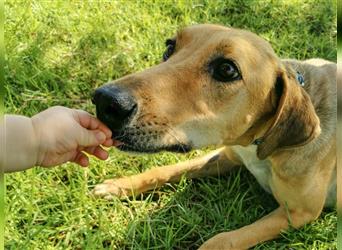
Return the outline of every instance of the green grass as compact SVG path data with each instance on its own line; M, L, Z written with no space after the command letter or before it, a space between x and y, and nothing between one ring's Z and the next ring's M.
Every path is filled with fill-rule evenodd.
M94 113L89 96L95 88L112 79L147 68L159 62L163 51L165 39L173 35L177 29L194 23L218 23L248 29L257 33L269 40L280 57L302 59L316 57L336 61L336 31L335 2L323 0L319 1L237 1L116 1L109 3L83 3L79 1L11 1L5 3L6 66L5 71L5 104L7 113L31 115L53 105L62 105L83 109ZM108 178L136 174L152 167L173 163L201 155L204 151L195 151L185 155L165 153L135 156L123 154L112 148L110 159L104 162L92 159L90 168L82 169L72 164L65 164L50 170L38 168L7 175L6 216L5 239L6 249L196 249L201 243L217 233L239 228L256 220L274 209L277 205L272 196L265 194L250 174L244 170L232 172L229 176L196 180L182 180L179 184L169 185L135 199L107 201L93 198L90 193L94 185ZM319 219L299 230L288 230L278 239L259 245L254 249L336 249L336 211L326 209Z

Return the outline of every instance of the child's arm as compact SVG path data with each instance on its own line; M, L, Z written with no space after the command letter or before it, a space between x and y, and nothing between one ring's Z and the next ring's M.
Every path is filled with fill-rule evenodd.
M107 159L108 153L99 145L110 146L114 143L111 138L111 131L102 123L97 119L84 111L60 107L52 107L30 118L14 115L6 115L4 121L1 126L5 126L5 129L1 129L0 134L1 140L5 139L5 149L1 153L1 161L5 172L10 172L28 169L33 166L54 166L69 161L75 162L82 166L87 166L89 163L88 157L81 151L84 151L95 156L100 159Z
M23 170L35 165L38 153L37 150L38 146L31 120L30 118L22 116L16 115L5 115L4 120L1 125L1 142L5 141L5 150L1 150L1 161L5 172L9 172Z

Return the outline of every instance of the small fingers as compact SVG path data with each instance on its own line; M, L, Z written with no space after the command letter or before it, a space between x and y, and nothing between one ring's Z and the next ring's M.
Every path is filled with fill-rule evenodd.
M94 156L98 158L98 159L105 160L107 159L109 155L108 152L103 149L99 146L100 147L97 147L94 153Z
M94 147L89 147L84 149L84 151L90 154L95 156L96 157L101 160L106 160L108 157L108 152L104 150L101 146L96 146Z
M82 152L78 152L75 158L72 162L74 162L83 167L87 167L89 164L89 160L87 155Z
M113 146L113 140L111 139L105 139L107 140L103 143L101 144L106 147L110 147Z
M75 110L76 113L79 120L80 125L85 128L87 129L94 130L101 130L106 136L106 138L111 138L112 134L111 130L108 127L95 117L91 115L85 111L81 110Z

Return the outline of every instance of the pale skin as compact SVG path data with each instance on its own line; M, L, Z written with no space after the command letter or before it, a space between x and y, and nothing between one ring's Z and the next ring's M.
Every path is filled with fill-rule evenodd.
M93 155L99 159L104 160L108 158L108 153L102 146L109 147L113 145L112 134L110 130L100 121L85 111L56 106L35 115L31 118L17 115L5 115L3 120L0 125L0 133L1 141L5 143L5 150L1 150L1 164L5 173L25 170L35 166L50 167L59 165L69 161L84 167L89 166L89 160L88 155Z

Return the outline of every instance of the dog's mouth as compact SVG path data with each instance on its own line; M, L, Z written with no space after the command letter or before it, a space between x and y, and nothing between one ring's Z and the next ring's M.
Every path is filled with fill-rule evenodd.
M133 124L123 126L119 129L115 129L112 124L104 122L107 126L112 132L113 146L122 151L136 153L157 153L163 151L173 152L178 153L186 153L191 151L193 147L191 142L184 142L179 140L176 135L172 134L173 132L168 131L167 126L163 127L159 126L155 127L157 123L156 121L154 125L151 121L149 123ZM173 139L164 139L165 136L171 137Z
M120 142L120 145L116 146L119 150L127 152L149 153L157 153L163 151L165 151L177 153L186 153L191 151L191 147L188 145L183 144L179 144L167 145L159 147L146 147L142 148L138 146L138 147L134 145Z
M191 151L192 149L191 145L181 143L166 145L155 145L152 143L148 143L137 140L136 142L131 141L129 138L118 138L115 136L113 136L113 142L114 140L113 146L122 151L128 152L143 153L157 153L163 151L165 151L177 153L186 153Z

